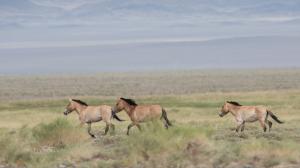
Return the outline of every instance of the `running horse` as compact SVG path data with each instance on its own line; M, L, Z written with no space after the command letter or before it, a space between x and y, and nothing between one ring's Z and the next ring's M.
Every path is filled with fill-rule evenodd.
M123 121L112 111L112 107L107 105L94 106L90 106L86 103L80 100L74 99L69 99L69 102L63 115L67 115L74 111L78 114L81 126L85 124L86 122L88 125L88 131L89 135L93 138L95 138L95 135L91 133L91 124L95 122L98 122L103 120L106 124L105 131L104 135L106 135L109 130L110 126L114 131L115 127L112 123L110 119L114 118L119 121Z
M125 110L132 122L132 123L128 125L127 130L127 135L129 135L129 130L134 126L136 126L140 131L141 129L140 123L149 121L154 120L161 119L166 129L170 126L172 126L172 125L167 116L167 113L163 107L159 105L138 105L134 100L130 99L123 98L119 98L113 110L116 113L121 112L119 111Z
M268 116L270 115L272 119L276 121L277 123L282 124L283 122L278 119L272 112L265 107L261 106L244 106L236 102L231 101L227 101L222 107L220 113L219 111L219 116L222 117L229 113L230 113L234 116L237 123L236 132L239 132L239 129L242 133L244 131L245 123L248 122L252 122L259 121L260 124L264 131L265 133L267 129L266 125L268 125L270 131L272 126L272 122L268 120Z

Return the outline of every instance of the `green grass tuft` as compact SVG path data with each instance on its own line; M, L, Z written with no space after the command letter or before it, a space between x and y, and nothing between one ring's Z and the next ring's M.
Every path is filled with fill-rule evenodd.
M53 147L58 148L63 148L67 145L78 143L82 140L85 136L80 128L76 127L70 123L67 119L59 118L54 121L48 124L46 124L42 123L34 127L32 131L34 137L40 145Z

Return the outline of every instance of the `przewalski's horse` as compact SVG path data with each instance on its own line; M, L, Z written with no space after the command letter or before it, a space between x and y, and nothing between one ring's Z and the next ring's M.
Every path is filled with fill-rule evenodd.
M243 106L237 102L233 102L227 101L222 107L221 111L219 114L220 118L224 116L230 112L235 118L238 125L236 129L236 132L239 132L240 128L242 133L244 131L245 123L248 122L252 122L259 121L265 133L267 129L266 124L269 126L269 131L270 131L272 126L272 122L268 120L268 115L269 115L278 123L282 124L283 122L278 119L272 112L265 107L261 106Z
M117 113L123 110L125 110L130 118L132 122L128 127L127 130L127 135L129 135L129 131L131 127L136 126L137 126L139 130L141 130L140 123L153 120L160 119L162 120L166 129L170 126L173 126L170 122L167 117L167 114L165 110L162 106L158 105L138 105L134 100L130 99L123 98L119 98L113 110Z
M97 106L89 106L84 102L80 100L73 99L69 99L69 102L63 115L67 115L74 111L76 111L79 117L80 123L81 126L86 123L88 124L88 132L91 137L95 138L95 135L91 133L91 124L94 122L98 122L102 120L106 123L106 126L104 135L106 135L109 130L110 126L114 131L115 126L111 123L111 119L114 118L118 120L119 121L123 121L112 111L112 107L110 106L105 105Z

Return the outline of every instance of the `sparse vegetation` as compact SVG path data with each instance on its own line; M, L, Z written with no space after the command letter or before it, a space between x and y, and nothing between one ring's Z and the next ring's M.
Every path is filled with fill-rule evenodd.
M300 69L270 69L268 70L195 70L172 72L142 72L108 73L71 75L21 76L0 76L0 100L4 100L8 101L19 99L31 99L50 98L54 99L71 96L82 96L90 97L94 96L98 97L100 96L113 98L116 96L127 96L125 97L140 96L167 95L183 95L196 93L217 92L230 92L275 90L290 89L300 89ZM42 103L41 106L50 106Z
M104 129L104 123L95 124L93 130L97 137L95 140L89 137L84 127L80 127L76 113L66 117L62 114L68 101L62 98L20 100L1 101L0 106L0 166L15 167L70 167L74 166L81 167L170 167L207 167L234 168L247 167L251 168L258 167L300 167L300 130L299 126L300 118L300 90L295 86L288 89L278 90L259 91L237 92L233 91L225 93L221 92L203 93L183 94L157 95L151 96L140 93L136 95L139 104L161 104L167 109L169 118L175 126L166 131L160 122L142 124L143 132L133 127L131 136L126 136L126 128L129 123L127 115L123 112L119 113L120 118L128 120L124 122L115 122L116 132L106 136L102 136ZM246 105L266 105L284 121L283 125L274 124L272 132L263 133L258 124L248 124L244 133L237 134L234 132L235 124L232 117L219 118L217 113L225 100L235 100ZM82 98L91 105L104 104L114 105L116 98L112 96L98 96L100 97L81 95L76 98ZM63 88L62 95L68 93ZM40 93L39 97L48 97ZM282 85L283 89L288 85Z

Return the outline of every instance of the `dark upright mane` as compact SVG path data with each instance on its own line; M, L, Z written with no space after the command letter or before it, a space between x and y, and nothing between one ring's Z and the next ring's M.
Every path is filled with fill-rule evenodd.
M80 100L76 99L72 99L72 101L74 101L82 105L88 106L88 104Z
M139 105L132 99L121 98L119 99L123 100L130 105L135 106Z
M228 101L226 102L236 106L243 106L237 102L232 101Z

